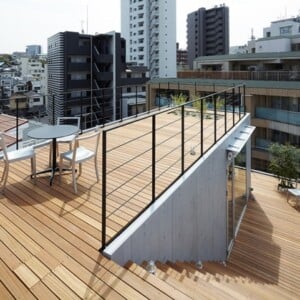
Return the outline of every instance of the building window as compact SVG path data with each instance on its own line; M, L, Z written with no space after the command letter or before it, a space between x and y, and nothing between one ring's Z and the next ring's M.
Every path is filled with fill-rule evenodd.
M292 31L292 26L283 26L285 27L280 27L280 35L291 35Z

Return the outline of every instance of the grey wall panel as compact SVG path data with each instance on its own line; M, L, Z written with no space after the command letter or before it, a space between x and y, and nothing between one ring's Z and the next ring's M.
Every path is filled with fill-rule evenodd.
M226 176L227 155L226 150L242 127L249 124L250 120L248 115L204 156L188 171L139 218L118 238L106 248L104 253L122 265L131 259L137 263L150 259L164 261L169 260L173 261L180 260L225 260L227 255L226 238L227 211L226 188L227 181Z

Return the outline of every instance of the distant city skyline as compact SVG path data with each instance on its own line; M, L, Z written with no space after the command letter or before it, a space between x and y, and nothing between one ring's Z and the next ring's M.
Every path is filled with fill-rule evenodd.
M0 33L0 53L11 53L15 51L25 51L27 45L36 44L41 45L43 54L47 52L47 39L58 32L67 31L85 32L91 34L113 31L121 32L120 7L120 0L111 0L107 2L99 0L45 0L41 1L31 0L0 0L1 10L2 13L0 21L1 28ZM209 0L174 0L177 4L177 16L176 20L177 34L177 40L181 49L186 49L186 23L187 15L201 7L205 7L207 9L224 4L229 7L230 29L230 46L245 45L250 39L252 30L256 38L262 37L263 28L269 26L272 21L299 15L300 11L300 3L294 0L287 0L283 3L281 2L237 0L228 0L221 3Z

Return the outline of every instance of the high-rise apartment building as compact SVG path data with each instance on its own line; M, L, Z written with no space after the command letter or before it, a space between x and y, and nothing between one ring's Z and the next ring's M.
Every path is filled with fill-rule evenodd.
M192 67L193 61L196 57L203 56L218 55L229 54L229 8L223 5L206 10L205 8L201 8L189 14L187 18L187 40L188 62L191 69Z
M53 110L49 113L50 117L55 110L55 117L60 116L71 116L84 114L88 116L87 127L97 124L111 121L120 118L121 97L117 91L117 87L121 86L121 72L125 67L125 40L120 37L120 33L111 32L111 33L95 35L82 34L75 32L59 32L48 39L48 74L49 110ZM97 108L95 113L93 107Z
M153 1L147 0L121 0L121 17L122 35L126 40L126 61L141 66L145 66L149 68L150 78L157 78L176 77L176 5L174 0L157 0Z

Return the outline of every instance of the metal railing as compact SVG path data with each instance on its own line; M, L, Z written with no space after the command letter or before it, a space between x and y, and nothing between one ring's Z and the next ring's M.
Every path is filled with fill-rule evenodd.
M81 131L95 126L103 125L102 154L102 250L110 243L135 220L179 178L196 162L245 115L245 107L243 101L245 94L245 85L240 85L187 102L176 106L172 103L168 102L166 106L161 106L161 101L158 101L158 107L154 108L146 104L147 110L140 114L137 107L145 94L139 92L137 87L131 91L135 98L132 102L135 106L135 114L128 118L123 118L122 100L126 97L122 90L122 86L117 88L117 99L119 96L120 102L115 108L105 102L111 95L112 89L98 89L89 94L90 90L86 91L79 91L77 97L70 97L70 92L59 95L43 95L44 106L35 117L36 123L55 124L57 116L81 116ZM8 112L16 117L16 147L19 148L19 130L20 118L27 117L29 107L17 101L13 110L11 106ZM8 99L4 99L0 106L5 114ZM128 223L119 215L120 211L130 216ZM107 205L113 203L113 209L107 209ZM179 84L176 92L181 93ZM25 103L29 103L29 99L25 97ZM30 140L23 145L31 145ZM130 132L130 136L121 131ZM114 229L110 229L111 225Z
M149 113L136 119L132 122L120 124L111 128L103 128L102 141L102 243L100 251L102 251L125 230L155 201L212 147L233 127L245 116L245 107L241 101L245 93L245 86L241 85L175 106L162 108L158 111Z
M188 78L209 79L232 80L255 80L262 81L260 80L267 81L300 81L300 71L200 71L194 70L196 71L182 71L178 72L178 78Z
M55 124L57 117L64 116L76 116L81 118L81 130L83 130L97 126L104 125L113 121L123 121L124 115L123 102L128 104L133 108L134 114L126 113L126 117L132 115L137 116L138 112L146 108L146 98L145 85L138 85L136 86L130 86L133 92L129 93L123 91L127 88L120 86L114 90L111 88L106 88L90 90L83 90L77 91L75 96L70 92L59 94L41 94L37 93L33 96L26 96L26 92L21 92L5 98L0 99L0 112L9 115L14 116L16 121L15 125L16 145L17 150L20 146L21 139L26 140L26 135L22 137L22 133L20 127L21 119L32 120L38 123L47 124ZM38 105L34 105L34 98L38 100ZM139 109L142 105L143 109Z

